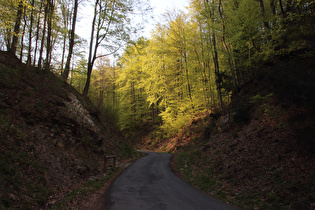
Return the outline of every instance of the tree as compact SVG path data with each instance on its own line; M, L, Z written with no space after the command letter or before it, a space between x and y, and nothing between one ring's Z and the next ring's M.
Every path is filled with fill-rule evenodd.
M52 50L52 30L53 30L52 27L54 11L55 4L54 6L54 0L47 0L47 30L46 53L45 67L45 71L49 71L50 67L51 58Z
M22 19L23 7L23 0L20 0L18 4L18 8L16 17L14 29L12 43L9 49L9 52L14 55L15 55L17 49L18 39L20 31L21 19Z
M42 11L44 4L43 2L40 2L40 6L37 14L37 21L36 28L35 43L34 55L33 62L33 66L35 66L37 53L38 47L38 43L40 35L40 26L39 28L41 20L40 15Z
M78 0L75 0L74 3L74 8L72 22L71 33L69 39L69 50L65 67L63 74L63 79L66 81L68 78L69 73L70 69L70 63L73 52L74 43L75 35L75 29L77 16L78 4Z
M83 93L85 95L87 95L89 90L92 70L96 59L101 57L105 57L109 55L113 54L119 50L130 38L129 33L131 33L131 30L128 26L130 20L127 15L132 12L132 1L118 0L96 0L94 7L94 15L92 23L89 52L88 60L88 64L87 79ZM97 55L98 49L101 45L107 52L107 53L101 55Z
M147 110L149 106L144 88L143 82L147 76L142 67L143 61L143 54L148 43L144 39L139 39L135 44L131 44L127 46L124 52L120 59L118 73L116 82L117 86L117 94L119 94L119 111L120 117L119 124L123 130L133 131L139 127L144 126L147 122L147 120L151 118L150 111Z
M31 7L31 14L29 28L29 39L28 48L27 63L29 65L31 65L31 60L32 44L32 36L33 28L34 14L34 10L35 2L36 1L32 0L31 5L32 9Z
M94 72L92 76L93 76L93 80L91 86L91 94L90 94L98 108L99 109L103 108L106 109L115 109L116 103L116 98L115 93L116 89L115 85L116 73L116 67L111 65L111 61L107 58L104 57L97 60L96 65L97 69Z
M219 0L219 4L218 8L219 14L221 20L222 26L222 41L227 54L229 67L230 67L230 70L234 84L234 89L237 94L238 92L238 86L239 86L235 75L235 71L232 54L229 46L226 40L226 35L227 37L226 30L226 26L223 11L223 7L222 2L223 1ZM263 0L259 0L261 1Z
M44 4L45 5L44 8L45 8L44 11L44 16L42 34L40 49L38 63L38 68L41 68L42 66L42 59L44 47L44 43L46 32L46 28L48 12L49 11L48 7L48 3L47 1L49 0L46 0Z

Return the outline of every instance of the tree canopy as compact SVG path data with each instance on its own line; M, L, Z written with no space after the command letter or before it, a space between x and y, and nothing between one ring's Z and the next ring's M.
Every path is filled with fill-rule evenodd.
M161 22L157 24L149 37L134 38L139 28L134 22L133 15L146 13L149 9L147 2L138 0L96 0L92 2L94 8L93 19L90 26L91 32L87 56L85 52L86 42L75 33L78 8L83 7L87 2L72 0L14 0L6 1L0 0L0 48L15 54L24 62L42 69L48 69L61 76L81 92L91 98L99 108L115 114L122 129L133 130L140 128L160 128L161 133L170 134L178 131L191 119L202 112L217 108L222 109L229 104L232 94L237 94L241 86L263 65L272 65L283 59L299 59L314 55L314 41L315 29L313 25L315 4L314 0L258 0L254 1L248 0L190 0L188 13L174 10L165 13ZM116 64L107 58L108 56L122 52Z

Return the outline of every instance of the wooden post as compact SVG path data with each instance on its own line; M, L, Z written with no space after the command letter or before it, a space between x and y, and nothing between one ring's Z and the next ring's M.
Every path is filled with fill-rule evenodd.
M114 160L113 161L111 167L114 168L116 167L116 155L107 155L109 156L105 156L104 169L106 170L110 159Z

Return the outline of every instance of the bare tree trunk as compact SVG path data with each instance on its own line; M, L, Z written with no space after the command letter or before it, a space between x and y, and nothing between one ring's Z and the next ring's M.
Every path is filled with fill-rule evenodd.
M15 55L17 49L18 37L19 36L21 20L23 11L23 1L21 0L19 2L18 8L17 15L15 23L14 32L11 46L9 50L8 50L11 54Z
M38 68L41 68L42 66L42 58L44 46L44 43L46 31L46 27L48 12L48 2L46 2L45 9L44 23L42 35L41 44L40 53L38 63Z
M20 52L20 58L19 58L22 63L23 56L24 44L24 39L26 28L26 24L27 26L26 21L27 23L26 19L26 15L25 12L26 14L26 9L24 6L23 11L24 11L23 14L24 12L23 17L24 23L21 37Z
M63 69L65 57L66 48L67 34L62 35L64 36L63 39L63 47L61 59L61 63L60 67L61 71L61 75L62 77L63 73L62 71L65 69ZM65 26L67 29L66 25Z
M36 60L37 51L38 47L39 34L39 30L40 20L41 20L40 15L42 10L43 4L43 2L41 2L39 11L38 16L37 26L36 33L35 48L34 53L33 66L35 66Z
M222 25L222 41L226 51L228 55L228 61L234 84L235 92L238 93L238 85L235 74L234 66L232 62L232 58L230 50L226 42L225 37L226 36L225 25L222 12L223 8L222 7L221 0L219 0L219 8L218 6L219 14L221 19Z
M31 5L32 7L30 21L29 32L29 36L28 51L27 61L27 65L31 65L31 60L32 44L32 35L33 29L32 31L33 27L33 19L34 19L33 17L34 9L33 9L35 1L33 0L32 1Z
M78 4L78 0L75 0L74 7L74 11L73 15L72 24L71 34L69 40L69 51L65 67L63 77L64 80L66 81L69 75L70 67L70 63L73 52L74 43L75 35L75 31L77 15Z
M51 56L52 50L51 42L52 34L52 22L53 18L54 4L53 0L48 0L48 16L47 27L48 25L47 32L47 41L46 46L47 44L46 51L46 58L45 67L45 71L49 71L50 69Z
M116 82L116 77L115 64L113 67L113 107L116 111L116 92L115 89L116 91L115 80Z
M67 33L69 32L63 34L63 46L62 50L61 63L60 67L61 71L61 76L63 76L64 64L66 49L66 47L67 37L71 35ZM62 7L62 11L64 27L67 31L68 30L69 18L69 17L66 13L66 9ZM68 8L67 8L68 10L70 9ZM71 22L71 19L70 20Z
M216 45L216 37L214 31L212 35L213 52L213 59L215 66L215 74L217 78L216 79L217 91L219 103L219 106L222 110L223 106L222 98L221 87L221 79L219 67L218 55Z
M193 101L192 98L191 87L189 78L189 74L187 64L187 55L185 51L184 53L184 59L185 65L185 69L187 84L188 93L192 109L194 109Z
M270 0L270 6L272 13L273 16L277 15L276 14L275 4L275 0Z
M91 75L94 61L92 60L95 58L92 58L93 50L94 39L95 27L96 20L97 14L97 8L99 0L96 0L95 6L94 9L94 15L92 23L91 36L90 41L89 56L88 61L87 78L85 86L83 91L83 95L87 96L89 91Z
M267 30L269 28L269 24L268 23L265 19L265 10L263 0L259 0L259 4L262 17L264 26Z
M215 69L216 82L215 80L217 90L217 94L219 102L219 106L221 110L223 106L221 88L221 80L219 67L218 54L216 44L216 36L214 31L215 30L210 28L212 27L208 25L209 31L209 40L212 44L212 55L214 63ZM211 20L212 24L214 24L214 7L213 5L211 9L209 6L209 11L206 12L209 12L209 17ZM204 0L204 2L206 5L207 8L209 5L209 0ZM211 10L212 8L212 12Z
M286 13L283 8L282 1L283 0L279 0L279 3L282 14L283 18L287 17L286 16Z
M203 89L205 100L206 108L209 107L210 103L209 99L210 97L210 93L208 95L208 86L209 80L207 77L206 71L207 65L205 55L205 49L202 34L202 26L200 22L201 21L198 21L199 27L200 41L201 45L200 50L201 48L201 59L199 58L198 57L200 68L202 68L203 85ZM209 88L209 93L210 91L211 93L211 88ZM197 55L198 58L197 50L195 50Z

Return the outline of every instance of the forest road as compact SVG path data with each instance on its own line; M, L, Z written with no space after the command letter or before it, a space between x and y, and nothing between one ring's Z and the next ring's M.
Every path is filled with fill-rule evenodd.
M171 170L169 166L171 154L162 153L146 152L147 155L139 159L127 168L112 184L107 195L107 209L116 210L181 210L232 210L237 208L226 204L196 189L176 176Z

